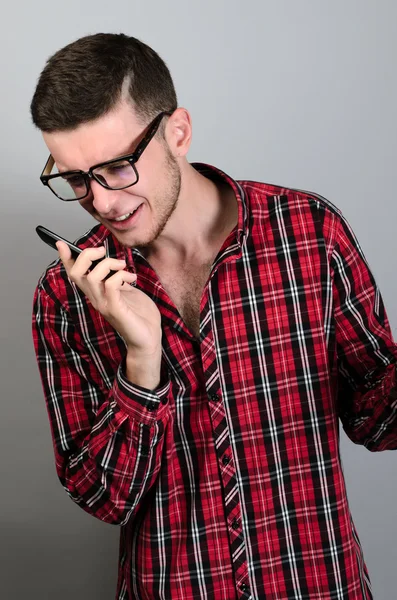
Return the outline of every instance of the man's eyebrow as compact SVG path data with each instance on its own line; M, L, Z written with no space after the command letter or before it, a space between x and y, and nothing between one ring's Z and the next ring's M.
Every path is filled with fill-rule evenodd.
M125 150L119 152L112 158L101 162L108 162L108 160L113 160L125 155L132 154L135 150L138 145L137 143L130 143L125 149Z
M134 141L130 142L128 146L124 150L119 152L112 157L95 164L100 164L112 161L112 160L116 160L120 157L134 153L139 144L140 140L136 141L135 139Z

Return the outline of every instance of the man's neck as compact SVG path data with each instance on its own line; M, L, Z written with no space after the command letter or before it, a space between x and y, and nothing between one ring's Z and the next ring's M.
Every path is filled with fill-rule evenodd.
M182 172L181 191L177 207L159 238L150 246L144 249L143 254L149 262L167 262L175 265L182 264L199 263L203 257L207 259L218 250L232 229L236 226L238 217L238 207L234 190L225 182L214 182L198 173L192 166L188 164Z

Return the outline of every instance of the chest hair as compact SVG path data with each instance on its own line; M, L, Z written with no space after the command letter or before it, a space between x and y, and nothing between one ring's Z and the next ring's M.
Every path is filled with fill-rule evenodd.
M212 262L201 266L170 273L164 273L159 275L162 284L165 290L175 305L184 322L197 339L199 336L200 312L200 304L203 291L206 283L210 274L212 263Z

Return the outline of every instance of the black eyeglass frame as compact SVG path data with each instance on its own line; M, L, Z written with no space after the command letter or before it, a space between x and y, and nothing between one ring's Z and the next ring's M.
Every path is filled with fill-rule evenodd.
M90 179L93 179L105 188L111 190L122 190L137 184L139 180L139 174L136 168L135 164L139 159L146 148L156 133L164 116L169 116L173 114L172 112L164 111L157 115L150 125L146 134L133 153L128 154L100 163L94 165L86 172L79 170L71 170L60 173L50 174L55 162L51 153L40 176L41 183L46 186L61 200L67 202L81 200L90 194ZM123 160L127 160L135 172L137 178L135 182L119 188L110 187L96 176L93 171L98 168L113 164ZM50 180L56 178L63 177L66 175L78 175L83 177L86 187L86 193L79 197L68 199L63 198L54 191L49 184Z

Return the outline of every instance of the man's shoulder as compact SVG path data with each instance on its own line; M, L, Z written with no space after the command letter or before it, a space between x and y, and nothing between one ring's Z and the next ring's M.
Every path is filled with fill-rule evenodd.
M338 217L342 216L340 209L328 199L316 192L266 182L247 180L238 180L238 184L242 187L249 199L252 208L256 203L261 204L267 203L271 199L277 199L279 203L287 205L291 208L298 206L302 207L303 205L314 206L321 210L328 211Z
M283 230L294 231L296 235L301 236L321 238L330 250L334 245L341 226L346 225L346 221L340 209L324 196L312 191L257 181L244 180L237 181L243 193L247 214L252 216L250 220L253 234L259 229L269 228L275 231Z

